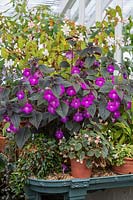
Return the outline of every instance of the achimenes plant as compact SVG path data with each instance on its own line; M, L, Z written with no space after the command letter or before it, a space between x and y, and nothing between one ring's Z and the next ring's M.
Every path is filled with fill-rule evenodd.
M88 43L85 48L81 50L73 49L73 51L69 52L70 57L65 59L60 65L60 70L57 71L53 68L48 67L44 65L39 65L36 59L29 61L29 68L25 68L22 73L21 81L17 81L13 89L5 88L1 89L0 97L1 107L0 106L1 120L5 121L9 126L7 129L8 132L15 133L16 140L19 147L22 147L30 136L32 132L43 132L60 140L64 136L68 137L82 128L91 121L97 123L115 121L120 119L122 113L131 108L131 95L132 93L131 80L128 79L128 75L123 66L118 66L115 61L110 58L100 58L101 53L101 49L91 43ZM76 58L74 62L72 57ZM70 59L72 64L69 64ZM126 78L124 74L127 74Z

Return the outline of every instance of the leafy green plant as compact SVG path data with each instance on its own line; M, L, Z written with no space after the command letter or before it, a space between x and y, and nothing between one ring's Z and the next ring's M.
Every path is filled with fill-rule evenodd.
M4 170L8 160L6 155L5 155L2 153L0 153L0 172Z
M133 158L133 145L128 144L124 144L122 145L118 144L114 146L113 146L111 151L110 152L109 156L108 158L112 165L120 166L121 165L124 163L124 158L128 157L129 158Z
M41 137L40 135L38 136L35 135L35 138L25 146L20 154L18 161L16 162L16 166L13 171L10 178L10 187L12 188L12 192L13 192L17 195L22 191L26 182L28 177L34 177L44 179L46 179L48 175L56 173L62 172L62 162L63 164L62 158L59 153L58 145L56 140L54 139L49 139L43 136Z
M109 142L107 141L105 133L100 130L94 130L94 128L91 129L89 125L89 127L84 129L80 129L80 131L76 133L73 134L75 135L68 138L70 139L62 138L59 142L59 148L61 152L63 157L66 158L72 159L76 159L77 161L82 163L85 158L87 161L86 163L88 167L96 163L94 162L99 159L100 161L100 158L103 159L107 158L110 146Z

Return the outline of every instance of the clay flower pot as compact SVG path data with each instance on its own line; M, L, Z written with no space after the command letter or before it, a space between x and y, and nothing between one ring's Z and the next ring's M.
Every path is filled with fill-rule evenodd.
M3 136L0 135L0 152L4 152L5 147L7 143L7 138Z
M91 168L87 168L86 164L86 160L83 160L83 163L77 162L76 159L72 159L71 162L71 175L76 178L89 178L91 176L92 170Z
M124 160L124 164L119 166L113 166L113 171L118 174L132 174L133 172L133 158L125 158Z

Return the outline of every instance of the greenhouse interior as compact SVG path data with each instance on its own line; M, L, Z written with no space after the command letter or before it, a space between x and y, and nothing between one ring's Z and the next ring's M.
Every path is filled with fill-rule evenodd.
M133 0L0 0L0 200L121 200L133 200Z

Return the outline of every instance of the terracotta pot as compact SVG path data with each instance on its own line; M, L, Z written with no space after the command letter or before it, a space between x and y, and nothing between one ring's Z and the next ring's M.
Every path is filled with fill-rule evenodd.
M124 164L119 166L113 166L113 168L112 168L115 173L120 174L132 174L133 172L133 158L125 158L124 160Z
M7 143L7 138L3 136L0 135L0 152L4 152L5 147Z
M81 163L76 161L76 159L72 159L71 162L71 173L73 177L78 178L89 178L91 176L92 170L91 168L87 168L86 164L86 160L83 160L83 161L82 165Z

